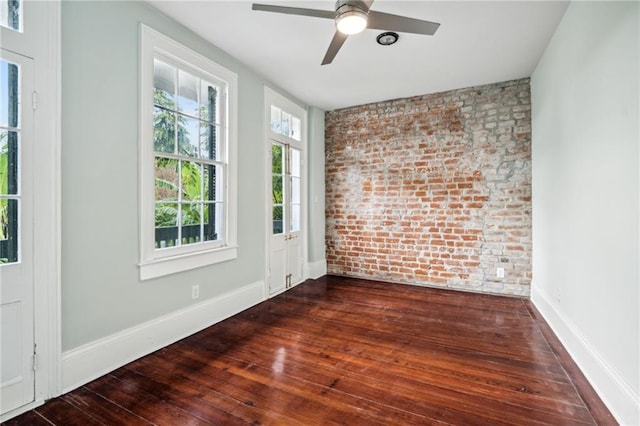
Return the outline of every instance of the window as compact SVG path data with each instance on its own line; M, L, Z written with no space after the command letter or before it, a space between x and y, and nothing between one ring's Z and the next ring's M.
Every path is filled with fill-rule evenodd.
M141 230L141 279L151 278L236 258L236 133L236 109L237 75L143 25L142 29L141 92Z
M271 130L276 133L293 139L297 141L301 141L301 122L300 118L274 105L271 105Z

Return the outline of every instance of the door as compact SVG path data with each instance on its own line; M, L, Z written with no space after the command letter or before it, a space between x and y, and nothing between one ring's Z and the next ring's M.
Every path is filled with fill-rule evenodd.
M302 219L303 210L302 195L302 154L301 150L283 142L271 140L268 154L271 161L271 228L269 265L270 269L269 280L269 294L274 295L287 289L303 280Z
M0 412L4 413L33 401L35 394L34 355L34 292L33 269L33 136L34 113L32 100L33 90L33 65L31 59L2 50L0 56L0 287L1 383Z

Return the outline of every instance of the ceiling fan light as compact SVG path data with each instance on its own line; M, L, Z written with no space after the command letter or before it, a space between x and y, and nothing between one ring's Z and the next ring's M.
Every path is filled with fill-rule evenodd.
M342 13L336 18L336 26L339 31L344 34L351 35L356 34L362 32L366 28L367 24L367 15L366 13L354 8L354 9L349 10Z

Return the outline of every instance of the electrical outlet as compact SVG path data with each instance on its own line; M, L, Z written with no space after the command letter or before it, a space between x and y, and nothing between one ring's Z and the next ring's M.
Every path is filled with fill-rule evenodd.
M496 276L499 278L504 278L505 276L505 272L504 268L497 268L496 272Z
M197 285L193 285L191 291L191 295L192 299L198 299L199 297L199 285L195 284Z

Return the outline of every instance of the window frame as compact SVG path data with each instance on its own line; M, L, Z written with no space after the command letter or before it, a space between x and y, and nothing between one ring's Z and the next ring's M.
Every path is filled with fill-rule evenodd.
M184 271L237 258L237 97L238 91L237 74L143 24L140 24L140 123L139 127L140 195L139 205L140 219L140 279L144 280ZM153 135L153 82L154 61L156 57L162 61L168 60L181 69L213 82L226 85L226 96L221 93L219 110L225 110L221 116L221 131L224 135L221 161L225 164L226 172L223 177L223 228L220 240L202 242L176 247L155 249L155 155Z

